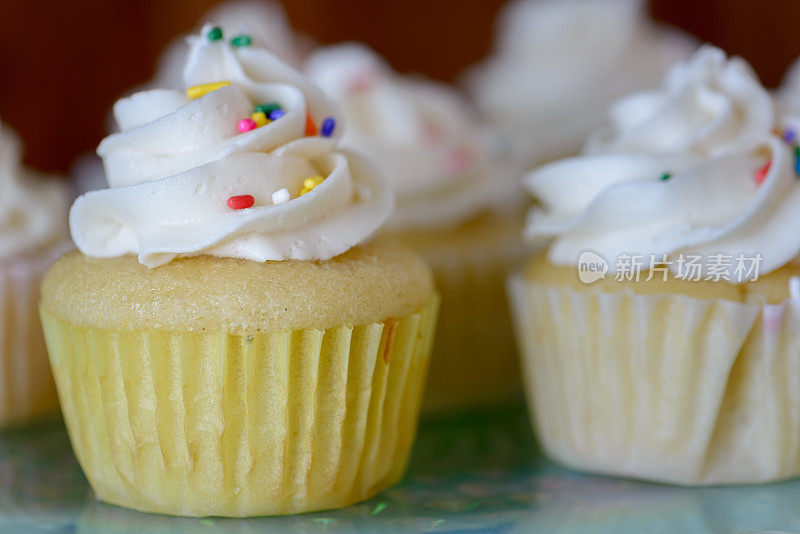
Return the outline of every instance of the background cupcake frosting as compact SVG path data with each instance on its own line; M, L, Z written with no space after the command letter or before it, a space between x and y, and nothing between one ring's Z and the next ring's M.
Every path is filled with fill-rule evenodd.
M670 69L660 90L637 93L617 102L610 110L610 124L591 135L583 155L546 165L527 176L525 185L544 205L531 210L526 231L529 238L554 237L547 257L555 264L576 265L582 251L593 250L607 260L613 273L618 256L627 254L666 256L681 252L709 257L715 255L762 254L759 270L761 275L779 268L800 252L800 237L794 229L800 222L800 215L794 207L800 200L794 149L797 120L790 117L777 118L771 95L760 84L748 65L739 58L727 59L721 50L704 46L693 58Z
M6 125L0 123L0 261L41 251L45 247L56 244L65 236L66 204L66 189L56 182L46 182L33 172L23 167L21 163L21 144L16 134Z
M504 133L525 168L578 151L588 133L602 124L605 108L616 98L631 91L645 88L657 83L666 69L678 59L688 56L694 47L692 40L679 32L656 26L646 14L641 0L518 0L507 5L499 17L494 53L482 64L470 70L466 78L467 86L481 109Z
M482 212L508 208L519 195L512 172L502 155L499 139L483 124L456 91L441 84L396 74L386 62L365 46L352 43L320 49L310 55L306 69L310 76L343 107L348 120L342 144L363 151L381 167L397 192L397 207L387 226L396 229L453 227Z
M179 91L159 89L138 93L115 104L115 115L122 131L105 139L97 149L103 160L110 189L88 193L76 201L69 217L76 246L88 256L108 257L135 253L146 266L155 267L176 257L202 254L242 258L257 261L291 259L327 259L342 253L373 234L391 212L392 192L375 170L356 155L337 149L341 118L337 108L296 71L256 44L236 46L209 25L192 41L184 76L186 88L223 81L231 83L194 99ZM269 105L280 104L261 127L251 119L259 104ZM245 210L231 204L231 199L245 195L253 197Z

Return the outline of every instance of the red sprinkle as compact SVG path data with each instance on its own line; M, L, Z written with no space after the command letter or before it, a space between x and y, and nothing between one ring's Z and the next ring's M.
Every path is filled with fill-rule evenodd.
M754 177L756 183L760 185L765 179L770 169L772 161L769 161L762 167L757 171Z
M246 209L252 207L256 201L252 195L239 195L228 198L227 204L231 209L235 210Z
M307 115L305 127L305 136L314 136L318 134L318 130L311 117L309 113Z
M237 124L237 128L240 133L244 133L254 129L258 126L255 121L249 118L240 120Z

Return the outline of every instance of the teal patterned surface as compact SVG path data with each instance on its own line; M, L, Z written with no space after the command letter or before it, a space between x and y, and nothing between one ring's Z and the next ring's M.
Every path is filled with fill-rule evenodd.
M280 532L515 532L578 533L709 533L800 532L800 481L749 487L681 488L578 474L548 463L537 451L523 410L479 414L454 420L424 421L406 481L365 503L342 510L289 517L245 519L192 519L143 514L96 502L73 456L62 422L58 421L0 433L0 533L183 533L202 534L206 532L245 533Z

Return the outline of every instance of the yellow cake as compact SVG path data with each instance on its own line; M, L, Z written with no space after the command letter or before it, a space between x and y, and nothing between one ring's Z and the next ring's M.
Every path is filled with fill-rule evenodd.
M64 256L50 269L43 283L40 311L54 375L72 445L98 499L142 511L191 516L250 516L299 513L347 506L372 496L401 479L413 444L438 307L431 271L417 255L397 242L370 238L390 215L394 198L390 186L367 160L338 146L341 117L319 90L268 51L245 39L225 40L225 28L207 26L191 42L184 76L188 91L148 90L121 100L114 107L121 131L106 138L99 147L110 188L79 196L70 213L70 226L78 251Z
M800 361L800 249L800 192L796 156L799 119L777 113L772 98L741 58L728 59L719 49L703 46L691 60L674 66L660 89L621 100L610 110L610 123L590 137L583 155L545 165L526 176L525 185L542 203L530 213L525 232L530 239L550 239L546 253L531 258L510 280L509 288L531 415L546 454L563 464L588 471L688 485L766 482L800 475L800 396L796 394Z

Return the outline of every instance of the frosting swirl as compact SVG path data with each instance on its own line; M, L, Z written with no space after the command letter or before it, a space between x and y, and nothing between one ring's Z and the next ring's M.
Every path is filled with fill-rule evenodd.
M337 149L340 125L325 137L307 129L326 120L342 123L338 109L308 80L265 49L252 46L235 48L224 40L208 40L209 25L199 37L193 37L184 76L186 87L219 82L231 82L194 99L168 88L144 91L116 102L114 112L121 131L104 139L98 147L110 189L87 193L74 202L69 224L77 247L88 256L107 257L136 253L141 263L152 268L178 257L204 254L258 261L291 259L326 260L367 239L389 216L393 200L391 191L371 165L350 151ZM263 126L242 130L236 125L250 117L258 103L279 103L281 112ZM250 207L230 203L243 195L251 196Z
M576 153L588 134L604 122L603 110L616 98L626 93L655 85L670 65L689 55L694 45L690 39L675 31L655 26L648 18L640 0L518 0L508 5L499 18L498 35L493 56L467 74L467 85L482 111L493 121L508 138L525 168L556 158Z
M299 65L302 55L301 50L303 46L290 24L283 8L279 3L254 0L235 0L221 4L208 12L202 18L203 22L212 21L223 30L224 35L232 35L245 34L257 41L259 45L270 50L281 59L292 65ZM189 52L189 46L186 38L182 36L173 40L164 50L159 60L157 71L152 81L144 88L169 88L178 89L183 86L182 70Z
M43 181L21 165L21 144L16 134L9 128L0 124L0 260L36 252L44 247L59 242L63 237L65 228L67 199L65 189L58 184Z
M519 189L509 168L500 164L500 147L497 138L480 125L468 106L454 90L432 82L412 79L395 74L383 60L366 47L356 44L344 44L316 51L309 59L306 70L322 89L341 104L347 117L347 127L342 143L367 154L383 169L397 192L397 209L387 225L393 228L424 228L456 225L484 211L505 208L517 202Z
M545 165L526 176L525 185L543 204L530 212L525 234L530 238L554 238L547 255L554 264L575 265L581 253L591 249L610 262L610 272L617 270L616 258L625 254L671 256L680 253L702 256L760 254L759 275L777 269L800 253L800 234L795 230L800 224L800 189L793 150L772 130L778 125L771 97L740 58L727 60L723 51L705 46L689 61L673 67L659 91L635 94L611 107L611 125L591 136L583 155ZM800 125L796 118L781 118L782 124Z

